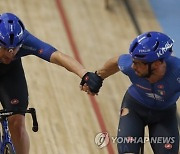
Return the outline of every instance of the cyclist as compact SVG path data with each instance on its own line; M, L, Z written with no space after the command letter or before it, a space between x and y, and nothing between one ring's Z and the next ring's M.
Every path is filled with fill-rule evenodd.
M21 57L29 55L34 55L40 57L40 58L49 62L54 63L65 68L69 71L74 73L81 78L86 72L85 68L79 63L74 59L67 55L59 51L52 46L40 40L34 36L27 30L25 28L21 20L15 15L11 13L4 13L0 15L0 100L3 107L8 110L25 110L28 105L28 93L26 81L21 61ZM30 145L28 135L26 131L25 124L25 119L24 115L17 114L9 117L9 127L11 134L12 140L17 154L28 154Z
M118 137L122 137L124 139L122 143L117 143L118 151L120 154L129 153L139 154L141 144L144 143L144 127L147 125L149 129L149 140L152 148L155 154L178 154L179 144L179 137L178 124L176 114L176 103L180 95L180 59L171 55L172 54L173 40L168 36L160 32L151 31L153 32L147 32L140 35L132 41L129 50L129 54L124 54L120 56L112 58L106 62L102 68L97 70L96 73L99 77L93 78L89 77L89 79L94 80L97 78L102 78L96 83L95 81L96 92L92 91L86 79L88 78L88 73L82 78L81 89L92 95L97 94L101 86L104 79L114 74L120 70L126 75L127 75L132 83L128 89L124 97L121 108L119 125L118 130Z

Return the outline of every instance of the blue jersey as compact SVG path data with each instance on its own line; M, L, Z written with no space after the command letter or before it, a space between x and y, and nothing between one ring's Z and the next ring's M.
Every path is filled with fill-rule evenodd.
M132 62L132 58L129 54L124 54L119 57L118 64L119 68L123 73L127 75L132 83L132 84L128 89L128 93L138 101L144 105L150 108L157 109L164 109L176 103L180 95L180 59L172 56L166 60L166 72L163 78L157 82L155 83L150 83L147 79L138 77L135 73L135 71L131 68Z
M24 56L31 55L35 55L47 61L50 61L51 54L56 51L56 50L57 49L52 46L40 40L31 34L26 30L25 29L25 34L24 41L22 46L16 55L14 60L15 60Z

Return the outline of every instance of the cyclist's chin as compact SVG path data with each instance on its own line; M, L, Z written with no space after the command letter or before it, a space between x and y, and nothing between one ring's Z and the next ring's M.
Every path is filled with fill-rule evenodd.
M136 75L141 78L145 78L147 75L148 74L144 74L139 72L135 72Z
M138 75L140 78L147 78L148 76L148 74L142 74Z

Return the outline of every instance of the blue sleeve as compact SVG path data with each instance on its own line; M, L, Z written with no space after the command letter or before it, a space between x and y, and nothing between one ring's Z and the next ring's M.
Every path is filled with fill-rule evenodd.
M122 71L124 74L129 75L131 72L132 74L132 67L131 69L132 61L131 55L127 54L124 54L120 56L118 60L118 66L121 72Z
M29 55L36 55L36 56L41 58L47 61L50 61L50 58L53 52L57 51L57 49L50 45L42 41L31 34L27 31L25 31L25 38L23 44L18 53L16 57L17 58L18 58Z

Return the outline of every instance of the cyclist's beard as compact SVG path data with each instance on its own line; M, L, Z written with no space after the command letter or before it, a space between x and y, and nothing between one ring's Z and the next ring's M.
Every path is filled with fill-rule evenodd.
M151 75L148 73L150 72L144 73L143 74L136 71L135 71L137 76L141 78L149 78Z
M150 74L149 72L145 74L140 76L142 78L150 78L150 76L154 73L151 72Z
M143 74L138 77L142 78L149 78L151 75L148 73L144 74Z

